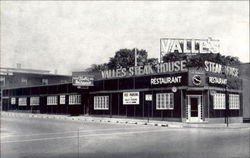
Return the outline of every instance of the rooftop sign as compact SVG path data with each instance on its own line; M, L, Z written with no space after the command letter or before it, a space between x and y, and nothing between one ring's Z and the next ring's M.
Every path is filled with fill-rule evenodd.
M219 49L220 45L219 44L219 40L215 40L211 38L205 39L186 39L168 38L164 38L160 39L160 49L161 57L168 53L188 53L192 54L203 53L219 53Z

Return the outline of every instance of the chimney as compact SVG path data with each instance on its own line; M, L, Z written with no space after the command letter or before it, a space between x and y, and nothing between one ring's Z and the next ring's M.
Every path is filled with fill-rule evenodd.
M17 63L16 66L17 64L17 69L21 69L21 63Z

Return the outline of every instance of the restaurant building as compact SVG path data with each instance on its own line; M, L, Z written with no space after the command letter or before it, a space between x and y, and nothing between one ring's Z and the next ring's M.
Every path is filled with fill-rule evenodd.
M208 59L204 61L203 66L195 67L190 67L187 59L168 62L161 62L155 65L134 66L124 68L120 67L116 69L101 71L99 77L90 75L83 72L74 72L72 78L73 83L36 86L5 89L3 92L3 110L23 110L34 111L42 113L59 113L79 115L80 114L85 114L97 116L116 117L127 117L184 122L215 123L224 123L228 120L230 123L243 121L242 86L242 81L239 75L239 68L220 64Z

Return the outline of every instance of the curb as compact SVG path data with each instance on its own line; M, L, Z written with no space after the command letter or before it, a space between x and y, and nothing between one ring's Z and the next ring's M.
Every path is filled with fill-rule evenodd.
M144 125L150 126L167 127L181 128L184 126L176 125L170 125L166 123L159 123L142 121L138 120L138 121L131 120L127 120L110 118L106 118L100 119L101 118L83 117L74 117L62 116L52 115L38 114L14 113L2 112L1 115L17 117L26 117L30 118L53 119L62 120L79 121L95 122L102 123L108 123L123 124L140 125L146 126Z
M173 122L170 123L166 122L162 122L156 121L158 122L150 121L150 122L139 120L134 120L130 119L126 120L126 119L106 118L96 118L87 116L82 116L78 117L74 116L75 117L70 117L67 115L59 115L61 116L56 115L38 114L21 113L17 113L1 112L2 117L3 116L20 117L32 118L49 119L63 120L78 121L92 122L103 123L123 124L147 126L168 127L169 128L195 128L212 129L216 129L214 128L221 129L219 128L228 129L233 129L250 128L250 125L248 124L242 124L235 125L237 124L232 125L232 124L228 127L225 126L225 124L216 124L214 125L210 124L208 125L202 124L196 125L198 124L192 124L178 123L174 124Z

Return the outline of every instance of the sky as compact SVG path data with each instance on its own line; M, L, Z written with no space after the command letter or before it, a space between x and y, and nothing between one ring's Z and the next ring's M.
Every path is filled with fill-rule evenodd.
M126 48L130 49L135 48L147 50L149 57L160 58L160 38L171 38L206 39L209 37L220 40L220 49L222 55L226 55L237 56L243 62L250 62L249 51L249 1L191 1L187 2L183 1L79 1L25 1L21 2L15 1L1 1L1 67L16 67L16 63L21 63L22 68L50 70L52 73L56 68L59 74L71 74L72 71L82 71L87 68L92 64L101 64L109 61L109 58L114 56L115 52L121 49Z

